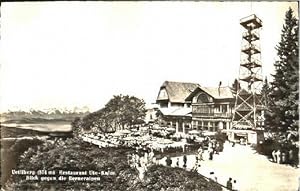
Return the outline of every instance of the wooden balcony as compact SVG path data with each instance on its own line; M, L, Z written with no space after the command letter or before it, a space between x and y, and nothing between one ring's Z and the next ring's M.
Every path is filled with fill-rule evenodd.
M226 107L217 107L217 108L213 105L193 105L192 108L192 116L198 117L221 118L229 118L233 115L232 114L231 112L232 108L228 108L228 105L223 105ZM217 109L218 108L220 109Z
M192 116L199 117L203 117L218 118L231 118L232 116L232 114L230 113L197 113L193 112L192 115Z

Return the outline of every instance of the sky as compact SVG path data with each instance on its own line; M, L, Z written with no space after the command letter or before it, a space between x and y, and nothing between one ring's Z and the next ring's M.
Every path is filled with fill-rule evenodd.
M101 108L115 95L132 95L145 100L147 104L154 103L160 87L165 80L197 83L202 86L217 87L221 80L223 86L230 86L238 76L239 70L243 29L239 23L240 19L255 13L262 21L263 25L260 35L261 56L263 76L270 78L276 58L275 46L279 43L286 10L291 7L298 18L298 2L195 2L191 1L181 2L177 1L159 2L83 2L5 2L1 4L0 84L0 111L52 108L69 108L87 106L93 111Z

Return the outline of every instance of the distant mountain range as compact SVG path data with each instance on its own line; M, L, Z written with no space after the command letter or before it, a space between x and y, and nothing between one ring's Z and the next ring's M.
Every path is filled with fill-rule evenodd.
M51 108L39 110L32 109L29 111L10 111L2 113L1 112L0 118L0 122L5 123L34 123L54 121L71 121L75 119L77 117L82 117L90 113L90 112L88 107L83 107L81 108L77 107L72 108L74 109L58 108Z

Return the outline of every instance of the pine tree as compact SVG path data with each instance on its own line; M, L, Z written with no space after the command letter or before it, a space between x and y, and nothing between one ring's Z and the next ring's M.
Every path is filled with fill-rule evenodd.
M273 76L272 88L271 92L272 98L272 103L273 103L270 107L270 116L265 120L269 121L273 120L273 124L276 129L282 132L286 132L288 130L298 130L298 122L299 118L298 111L298 105L299 91L298 87L299 83L299 79L298 42L298 19L294 16L291 8L286 12L285 19L285 23L283 26L281 37L281 41L279 43L276 48L278 57L278 60L274 63L275 69L275 73Z
M274 120L273 122L274 117L271 109L272 105L273 105L272 100L270 96L271 90L270 84L267 79L266 77L265 79L262 87L262 91L261 92L263 105L265 106L264 114L265 122L264 127L265 125L265 129L270 130L274 127Z

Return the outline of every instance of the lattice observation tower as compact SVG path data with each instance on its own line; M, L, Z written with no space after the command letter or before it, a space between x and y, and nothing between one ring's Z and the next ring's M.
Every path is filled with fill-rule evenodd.
M239 76L238 80L240 85L237 90L236 95L234 110L232 121L232 129L250 129L257 130L262 128L263 124L263 113L264 105L262 99L261 93L261 89L263 84L262 71L261 55L260 42L260 31L262 27L262 21L254 14L240 20L240 23L244 30L245 30L242 35L241 58L239 70Z

